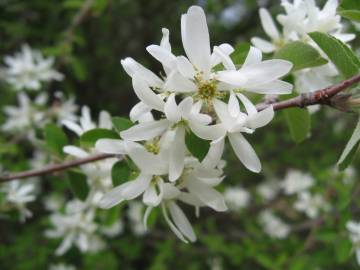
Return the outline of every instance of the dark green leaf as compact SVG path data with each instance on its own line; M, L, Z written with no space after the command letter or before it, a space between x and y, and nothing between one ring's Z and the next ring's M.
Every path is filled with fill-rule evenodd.
M125 160L121 160L113 165L111 172L112 178L112 182L114 186L117 186L121 184L130 180L131 172L131 171L128 165Z
M307 109L294 108L290 108L288 109L283 111L284 114L289 128L292 139L297 143L304 141L307 137L310 131L310 117L309 113Z
M133 124L129 119L122 117L112 117L112 121L113 125L116 130L116 131L120 132L129 128L133 126Z
M293 72L301 69L323 65L327 63L328 61L322 57L316 49L309 45L303 42L299 41L295 41L286 45L276 52L273 58L276 59L282 59L287 60L293 63Z
M44 132L45 140L47 148L53 153L59 156L63 156L64 155L63 151L63 147L68 144L67 136L65 134L62 129L54 124L47 124L45 127Z
M120 137L117 132L116 132L112 130L97 128L98 129L93 129L88 131L81 135L80 140L80 142L81 146L86 147L92 147L95 145L96 141L103 138L116 139L120 139Z
M87 182L87 178L84 174L74 171L69 171L68 174L69 180L69 184L72 191L75 196L81 200L85 201L89 192L89 187Z
M353 20L359 22L360 22L360 1L358 0L342 0L338 8L338 11L340 15L351 20Z
M360 141L360 117L354 131L344 150L339 159L338 164L340 170L344 170L351 162L358 148Z
M349 78L359 73L360 65L360 61L356 54L347 46L339 40L334 37L324 33L318 32L313 32L309 34L309 35L326 54L329 58L335 65L339 71L345 78Z
M188 149L194 157L198 158L200 162L204 159L210 147L210 141L204 140L196 136L192 131L186 133L185 141Z

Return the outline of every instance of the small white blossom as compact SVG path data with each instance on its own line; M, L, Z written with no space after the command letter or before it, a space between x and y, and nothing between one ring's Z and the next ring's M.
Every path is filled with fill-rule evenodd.
M3 70L5 80L13 86L15 90L29 89L30 90L39 90L42 82L48 82L52 80L56 80L59 81L63 79L63 75L54 69L53 68L54 62L54 58L50 57L48 58L44 58L40 51L31 49L28 45L23 45L21 52L16 53L14 56L6 56L4 60L7 66Z
M265 182L264 182L257 186L257 191L263 199L267 200L271 200L274 199L279 192L281 188L280 186L280 182L277 180L270 180Z
M74 266L65 264L63 263L57 263L59 264L54 264L50 265L49 270L76 270L76 268Z
M129 207L127 211L127 215L130 221L130 227L133 233L138 236L142 236L142 235L146 234L146 227L144 226L143 219L143 214L144 208L145 208L143 204L137 201L132 201L128 203Z
M279 218L276 216L271 212L267 210L266 210L262 212L261 212L259 217L259 221L263 228L266 234L273 238L282 239L286 238L289 235L290 231L290 226L284 222Z
M314 184L314 179L308 174L295 170L289 170L287 173L285 178L281 185L286 195L290 195L295 194L308 189Z
M307 191L303 191L298 194L298 198L294 205L294 208L299 211L304 213L310 218L317 218L320 213L320 211L328 211L330 208L329 204L325 201L323 197L319 194L312 195Z
M360 222L358 222L350 220L346 223L346 227L349 233L349 235L350 239L353 244L354 249L356 254L357 262L360 266Z
M249 192L243 188L241 187L230 187L225 189L224 193L224 197L227 204L231 210L236 211L241 210L239 209L245 208L249 205L250 199L251 197Z

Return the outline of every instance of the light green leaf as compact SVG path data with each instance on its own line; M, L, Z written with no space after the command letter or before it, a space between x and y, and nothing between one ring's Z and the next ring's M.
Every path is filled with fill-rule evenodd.
M316 49L309 45L303 42L299 41L295 41L286 45L276 52L273 58L276 59L282 59L287 60L293 63L293 72L301 69L323 65L327 63L328 61L322 57Z
M131 172L129 167L125 160L121 160L113 165L111 172L112 178L112 182L114 186L117 186L121 184L130 180Z
M68 144L68 140L66 135L65 134L62 129L54 124L47 124L44 130L45 134L44 135L47 148L54 154L60 156L60 157L64 156L63 149L64 146Z
M326 54L329 58L335 65L339 71L345 78L349 78L359 73L360 65L360 61L356 54L347 46L339 40L332 36L324 33L318 32L313 32L309 34L309 35Z
M354 131L344 150L339 159L338 164L340 170L344 170L351 162L358 148L360 140L360 117Z
M68 172L69 182L70 188L73 194L78 198L83 201L85 201L89 192L89 187L87 181L87 177L83 174L76 171L70 171Z
M204 140L198 137L192 132L191 131L186 133L185 142L187 146L188 149L194 157L198 158L200 162L204 159L210 147L210 141Z
M307 109L294 108L290 108L283 111L283 112L285 116L287 124L289 128L292 139L297 143L300 143L306 139L310 131L311 123L310 115Z
M113 125L116 130L116 131L120 132L128 129L134 125L132 121L126 118L122 117L112 117L112 121Z
M359 22L360 22L360 1L358 0L342 0L338 8L338 13L342 16L351 20L353 20Z
M120 139L120 137L117 132L116 132L112 130L97 128L98 129L93 129L88 131L81 135L80 140L81 147L82 146L88 148L88 147L92 147L95 145L96 141L103 138L116 139Z

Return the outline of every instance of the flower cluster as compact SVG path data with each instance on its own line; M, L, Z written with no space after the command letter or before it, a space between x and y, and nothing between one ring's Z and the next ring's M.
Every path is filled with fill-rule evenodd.
M215 45L211 52L209 34L205 15L201 7L193 6L181 18L182 41L186 56L177 56L172 53L169 38L169 30L163 28L163 37L159 45L149 45L146 50L162 64L165 74L161 78L130 57L121 61L126 72L131 76L134 90L140 101L130 112L130 119L136 124L120 133L122 140L102 139L96 143L97 150L101 152L124 155L131 159L138 169L136 179L116 187L103 197L99 204L104 208L109 208L123 201L132 200L142 195L144 203L147 207L144 219L144 223L154 207L161 206L165 218L173 232L183 241L195 241L196 237L188 220L178 205L178 201L194 206L198 211L200 207L207 206L217 211L225 211L227 207L222 194L214 188L224 180L223 169L225 163L222 159L225 140L227 136L236 155L246 168L254 172L261 172L261 163L255 152L243 134L253 134L256 129L264 126L272 120L274 113L272 106L262 111L258 111L253 103L245 96L246 92L266 94L287 94L291 92L292 85L280 79L292 69L292 64L284 60L262 60L262 52L253 46L240 68L235 65L230 56L234 49L228 44ZM188 133L211 145L204 159L193 155L186 143ZM162 117L157 120L151 112L156 110Z

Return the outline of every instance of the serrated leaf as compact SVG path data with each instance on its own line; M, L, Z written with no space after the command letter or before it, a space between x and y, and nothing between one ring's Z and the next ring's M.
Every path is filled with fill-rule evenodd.
M338 13L342 16L351 20L353 20L359 22L360 22L360 1L358 0L342 0L338 8Z
M334 64L342 75L346 78L349 78L359 73L360 65L360 61L356 54L347 46L339 40L332 36L324 33L318 32L313 32L309 34L309 35L326 54L329 58Z
M117 186L121 184L130 180L131 172L131 171L128 165L125 160L121 160L113 165L111 172L112 178L112 182L114 186Z
M63 149L64 146L68 144L68 140L66 135L65 134L62 129L54 124L47 124L44 129L44 135L47 148L53 153L61 157L64 156Z
M126 118L122 117L112 117L112 121L113 125L116 130L116 131L120 132L128 129L134 125L132 121Z
M68 174L69 180L68 178L70 188L73 194L78 198L83 201L85 201L89 192L89 187L87 182L87 178L84 174L74 171L69 171Z
M305 68L314 67L326 64L328 61L322 57L316 49L309 45L303 42L299 41L289 43L276 52L273 58L276 59L280 59L287 60L293 63L293 67L292 71L300 70Z
M340 170L344 170L351 162L358 148L360 140L360 117L352 135L341 155L337 164L338 164Z
M290 108L283 111L291 136L291 137L296 143L300 143L306 139L310 131L311 123L310 115L307 109L294 108Z
M191 131L186 133L185 142L188 149L193 156L199 159L200 162L204 159L210 147L210 141L204 140L198 137L192 132Z
M234 52L230 55L235 65L241 65L244 63L250 49L250 44L248 43L240 43L236 45Z
M116 139L120 139L120 137L116 131L105 129L97 128L88 131L81 135L80 140L80 146L88 148L88 147L92 147L95 145L96 141L103 138Z

